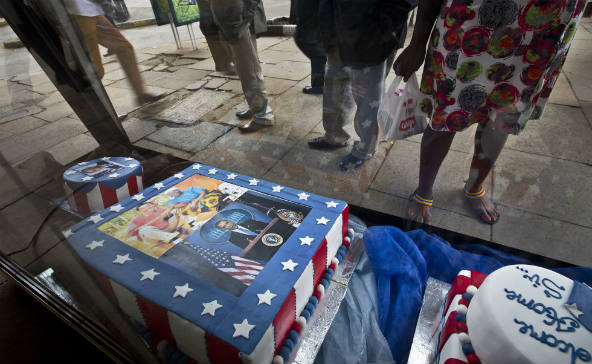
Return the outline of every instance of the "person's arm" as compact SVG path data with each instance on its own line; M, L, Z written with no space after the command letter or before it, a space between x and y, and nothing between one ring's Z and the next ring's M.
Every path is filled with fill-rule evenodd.
M420 0L418 8L418 12L415 26L410 44L401 53L394 63L393 68L396 74L402 76L406 82L412 74L417 71L424 61L426 50L426 46L429 39L434 24L439 14L443 0Z

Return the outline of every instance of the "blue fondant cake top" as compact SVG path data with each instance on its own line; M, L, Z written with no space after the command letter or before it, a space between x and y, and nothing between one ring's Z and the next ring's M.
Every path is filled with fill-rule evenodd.
M63 178L67 185L74 191L78 193L86 193L93 189L97 183L109 188L115 190L126 184L128 179L131 174L138 176L142 176L142 168L140 162L132 158L122 157L106 157L89 161L81 162L67 169L63 174Z
M93 215L64 232L73 248L87 264L139 295L181 316L249 354L260 340L321 243L346 206L345 202L331 199L265 181L199 164L194 165L99 213ZM248 339L240 335L234 324L241 324L245 318L254 327L249 329Z

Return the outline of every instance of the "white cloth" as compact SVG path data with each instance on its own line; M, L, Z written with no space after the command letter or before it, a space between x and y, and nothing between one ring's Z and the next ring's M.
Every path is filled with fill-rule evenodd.
M105 15L101 5L91 0L64 0L64 4L66 8L70 14L91 17L102 15Z

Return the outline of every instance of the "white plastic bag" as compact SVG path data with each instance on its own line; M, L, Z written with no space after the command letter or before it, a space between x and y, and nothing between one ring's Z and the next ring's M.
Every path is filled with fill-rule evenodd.
M397 75L384 96L378 112L378 141L386 141L399 139L403 139L416 134L422 133L427 125L427 119L425 113L418 108L418 102L421 96L416 76L414 73L409 79L407 83L402 84L403 78Z

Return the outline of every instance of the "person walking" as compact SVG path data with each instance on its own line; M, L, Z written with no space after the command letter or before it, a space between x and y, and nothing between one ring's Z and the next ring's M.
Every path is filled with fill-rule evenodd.
M429 126L424 132L421 144L418 188L411 194L407 212L410 220L431 224L431 207L433 203L433 186L440 167L456 134L477 123L474 152L468 178L465 183L463 194L470 206L484 223L493 224L499 220L499 211L487 195L483 182L489 174L506 142L508 134L519 134L530 120L537 120L541 118L553 87L560 73L585 5L586 0L553 1L541 0L420 0L417 21L411 42L394 63L395 72L407 79L425 62L420 89L424 96L418 104L431 115Z
M107 19L104 15L104 11L101 6L99 1L87 0L65 0L65 6L76 22L80 31L80 35L89 53L90 58L100 79L104 76L104 70L101 56L98 45L100 44L115 53L136 95L136 100L138 104L145 104L159 99L161 95L155 95L147 92L145 85L140 73L133 47L125 37Z
M221 35L220 41L225 41L214 48L213 55L218 52L221 66L228 61L228 54L222 49L229 49L236 68L249 109L236 113L238 118L244 120L251 119L249 122L238 128L243 132L252 132L273 125L274 117L264 85L264 79L257 51L256 34L266 31L267 27L263 5L261 0L200 0L200 12L210 13Z
M199 23L200 29L205 37L213 59L215 64L215 71L226 73L229 75L236 75L236 70L232 56L232 52L229 45L223 36L219 28L216 24L214 18L210 5L210 0L197 0L197 3L200 10L200 18Z
M354 127L361 141L355 143L350 153L340 161L339 166L342 170L358 168L374 154L377 144L377 115L384 91L384 81L390 65L387 60L392 59L396 50L403 46L406 34L408 13L417 5L416 0L393 0L389 1L375 0L355 1L333 0L320 0L319 16L321 36L327 56L327 67L325 76L323 104L323 118L324 136L308 140L309 148L325 150L346 147L351 136L343 129L355 106Z

